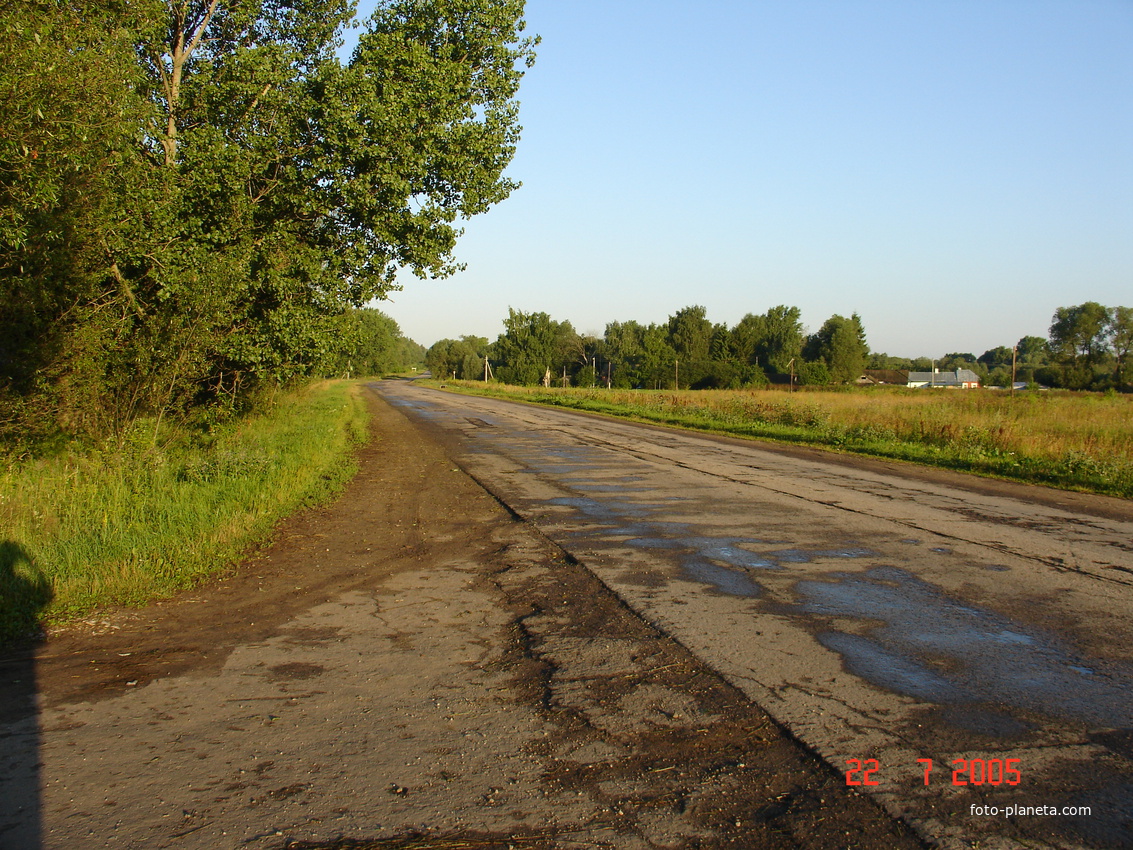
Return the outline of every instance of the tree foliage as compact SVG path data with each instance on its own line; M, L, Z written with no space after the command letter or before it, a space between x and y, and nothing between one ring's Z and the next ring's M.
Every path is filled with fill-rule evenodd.
M1133 386L1133 375L1130 371L1129 357L1133 352L1133 308L1119 306L1112 309L1110 324L1111 344L1114 357L1114 381L1120 387L1128 387Z
M373 308L362 308L350 312L351 321L346 322L344 348L338 359L326 374L346 377L363 376L381 376L425 367L425 351L423 347L404 337L396 321L381 311Z
M574 331L569 322L557 322L544 312L526 313L509 308L509 314L504 323L505 330L491 347L490 356L496 364L496 374L502 382L523 385L534 385L541 382L549 370L553 379L563 371L574 371L569 368L577 356Z
M808 338L804 351L807 361L820 362L825 366L829 382L846 384L855 382L861 375L868 361L869 350L860 317L855 312L849 319L836 314L830 317L816 333ZM809 382L817 382L822 373L817 370L811 370L814 377Z
M0 9L0 91L9 110L0 137L0 398L9 419L34 411L70 431L119 432L138 416L210 406L238 407L259 388L334 370L362 320L351 311L395 288L395 274L404 267L421 276L445 276L460 268L453 255L461 220L481 213L508 196L517 185L503 175L518 138L516 90L536 42L523 38L522 0L380 0L348 63L335 55L355 9L349 0L105 0L75 5L58 0L27 0Z
M770 380L785 384L792 370L799 385L853 384L865 368L914 371L969 369L977 374L985 385L1006 386L1014 380L1079 389L1131 389L1129 359L1133 349L1133 308L1087 304L1057 309L1052 320L1051 337L1025 336L1012 346L997 346L976 357L972 352L949 352L938 358L901 358L870 351L863 322L856 312L849 317L833 314L815 333L805 336L798 308L780 304L763 314L748 313L733 327L710 321L703 305L678 309L666 322L646 325L632 320L607 323L603 340L582 337L566 322L555 322L548 314L510 311L504 333L492 348L501 361L500 379L518 383L538 383L548 367L557 385L565 371L568 381L580 387L606 383L619 388L728 388L765 386Z
M464 380L480 379L485 375L484 362L488 355L489 346L487 338L471 336L462 336L459 340L443 339L436 342L428 350L425 356L425 364L434 377L441 378L453 377Z
M768 378L759 358L785 364L802 349L802 329L797 308L777 307L764 316L747 315L735 329L709 320L704 306L690 306L677 311L664 323L643 324L634 320L609 322L601 339L579 335L568 322L557 322L545 313L523 313L510 309L504 332L492 346L491 356L497 365L496 376L504 382L538 384L549 369L555 385L564 380L575 386L607 385L622 388L732 388L767 385Z
M764 319L764 337L757 349L757 354L761 364L778 374L788 374L790 367L790 360L800 357L804 337L800 308L780 305L769 310Z
M1075 389L1087 388L1092 382L1094 370L1108 349L1108 339L1111 329L1111 311L1097 302L1086 302L1072 307L1060 307L1055 311L1050 328L1050 344L1055 356L1062 362L1065 386Z

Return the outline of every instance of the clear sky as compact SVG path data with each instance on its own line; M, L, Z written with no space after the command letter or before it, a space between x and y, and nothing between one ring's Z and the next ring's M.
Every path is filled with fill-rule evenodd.
M1088 301L1133 307L1133 0L527 0L528 32L542 36L537 62L521 88L523 138L509 174L524 184L509 200L469 223L456 253L468 271L439 282L405 277L405 289L378 305L420 344L470 333L496 339L509 306L570 320L578 331L601 334L609 320L660 322L685 305L704 304L712 321L729 324L779 304L797 305L810 332L832 314L860 313L872 350L909 357L983 351L1031 335L1046 336L1054 308Z

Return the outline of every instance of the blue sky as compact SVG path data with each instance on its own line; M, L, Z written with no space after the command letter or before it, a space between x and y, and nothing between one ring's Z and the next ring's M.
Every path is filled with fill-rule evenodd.
M938 356L954 351L979 353L1032 334L1045 337L1054 308L1091 300L1133 307L1133 0L774 0L673 2L528 0L528 30L544 39L521 90L523 138L509 174L524 184L509 200L468 224L456 255L469 269L442 282L405 277L405 289L379 305L421 344L469 333L495 339L510 306L570 320L579 331L601 334L609 320L662 321L684 305L703 304L711 320L730 324L779 304L797 305L812 332L831 314L861 314L871 349L901 356Z

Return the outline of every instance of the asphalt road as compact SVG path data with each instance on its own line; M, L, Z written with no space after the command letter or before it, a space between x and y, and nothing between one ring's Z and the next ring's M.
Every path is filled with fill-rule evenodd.
M446 444L458 463L501 501L588 568L640 615L682 643L893 813L942 847L1133 847L1133 507L1127 502L695 434L562 411L429 390L404 382L383 382L379 393Z
M455 465L444 448L389 405L368 394L371 438L358 450L359 469L339 498L288 517L246 558L183 593L136 608L108 610L50 630L44 641L0 651L0 850L123 848L194 850L445 850L598 850L751 850L755 848L916 850L925 846L909 828L851 789L741 692L626 607L593 574L508 511Z

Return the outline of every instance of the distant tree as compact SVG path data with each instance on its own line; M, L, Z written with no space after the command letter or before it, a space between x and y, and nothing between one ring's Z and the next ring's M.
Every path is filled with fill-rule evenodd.
M674 384L674 365L677 359L677 354L669 342L669 332L668 325L651 324L645 327L642 336L642 353L640 369L641 386L648 388L672 388Z
M667 320L667 348L673 352L669 368L673 372L672 381L679 381L680 386L687 388L698 382L706 373L708 369L714 326L706 317L706 309L702 306L692 306L680 309Z
M545 312L525 313L509 308L509 316L504 322L505 330L492 345L490 355L497 365L496 374L502 382L520 385L535 385L541 382L547 369L557 378L565 370L570 375L572 368L580 368L584 363L573 361L576 351L575 340L577 336L569 322L556 322Z
M464 380L475 380L483 377L484 369L484 360L488 351L488 342L486 338L465 335L458 340L442 339L431 346L425 356L425 364L434 377L441 378L455 377Z
M415 370L422 370L426 368L426 348L422 345L409 338L402 336L398 344L398 361L401 365L401 371Z
M1012 349L1004 346L1000 346L986 351L976 360L986 369L992 370L998 367L1006 367L1010 368L1013 358L1013 353Z
M630 388L641 386L642 382L640 371L644 350L643 343L644 327L633 320L625 322L611 322L606 325L604 336L604 350L613 387Z
M713 325L706 317L706 309L702 306L690 306L677 311L668 321L669 343L678 358L685 362L704 361L708 360L713 333Z
M812 361L802 361L797 372L797 379L800 385L811 386L825 386L834 382L829 369L824 361L820 359Z
M946 354L937 361L937 367L943 371L951 371L957 369L967 369L975 371L978 367L979 362L975 355L971 353L952 352Z
M1112 309L1109 330L1110 342L1114 358L1114 382L1117 387L1128 387L1133 385L1133 375L1129 370L1129 358L1133 350L1133 308L1119 306Z
M713 326L709 349L709 360L714 361L735 361L730 331L726 324L716 322Z
M1111 312L1098 302L1086 302L1077 306L1056 308L1049 331L1051 349L1062 364L1064 385L1073 389L1086 388L1093 383L1095 369L1108 351L1108 338L1111 328Z
M1052 385L1046 374L1041 378L1037 375L1037 370L1047 367L1050 363L1051 353L1048 340L1042 337L1034 336L1024 336L1016 344L1016 380L1028 383L1041 383L1045 385Z
M591 388L598 385L599 375L597 368L591 361L577 368L571 378L571 385L578 387Z
M826 365L831 383L852 383L858 379L866 365L869 352L860 318L856 313L849 319L836 314L830 317L817 333L808 338L803 354L810 361L822 361Z
M560 376L564 366L569 377L573 378L580 370L589 367L594 375L597 375L595 364L599 342L595 337L578 334L569 321L555 323L554 363L559 365L553 367ZM595 386L596 378L584 379L586 383L574 383L578 386Z
M756 352L757 361L767 369L779 374L788 374L790 360L800 356L804 339L799 308L780 305L768 310L763 319L764 333Z
M1051 353L1048 340L1037 336L1025 336L1016 343L1017 363L1022 363L1034 366L1044 364L1048 361Z
M1010 387L1012 380L1012 373L1010 365L1005 366L997 366L992 369L980 373L981 385L987 387Z
M767 323L764 316L749 313L744 316L736 326L731 329L730 336L730 346L734 357L740 362L746 364L756 364L758 360L758 352L767 334Z
M489 342L487 338L470 335L462 335L458 351L461 356L458 372L458 376L466 380L479 380L485 378L485 362L488 358L489 350Z
M397 322L380 310L369 308L363 308L350 312L355 323L352 335L354 343L341 353L338 360L339 366L331 373L364 376L378 376L402 370L401 351L402 334Z
M915 359L892 356L879 352L871 352L868 357L867 368L871 369L905 371L912 371L918 369L917 361Z
M748 364L742 366L741 376L742 380L742 386L752 388L763 388L768 386L770 382L768 377L762 368L757 364Z
M701 375L690 385L690 389L738 389L751 381L746 379L748 367L744 367L733 360L711 360Z

